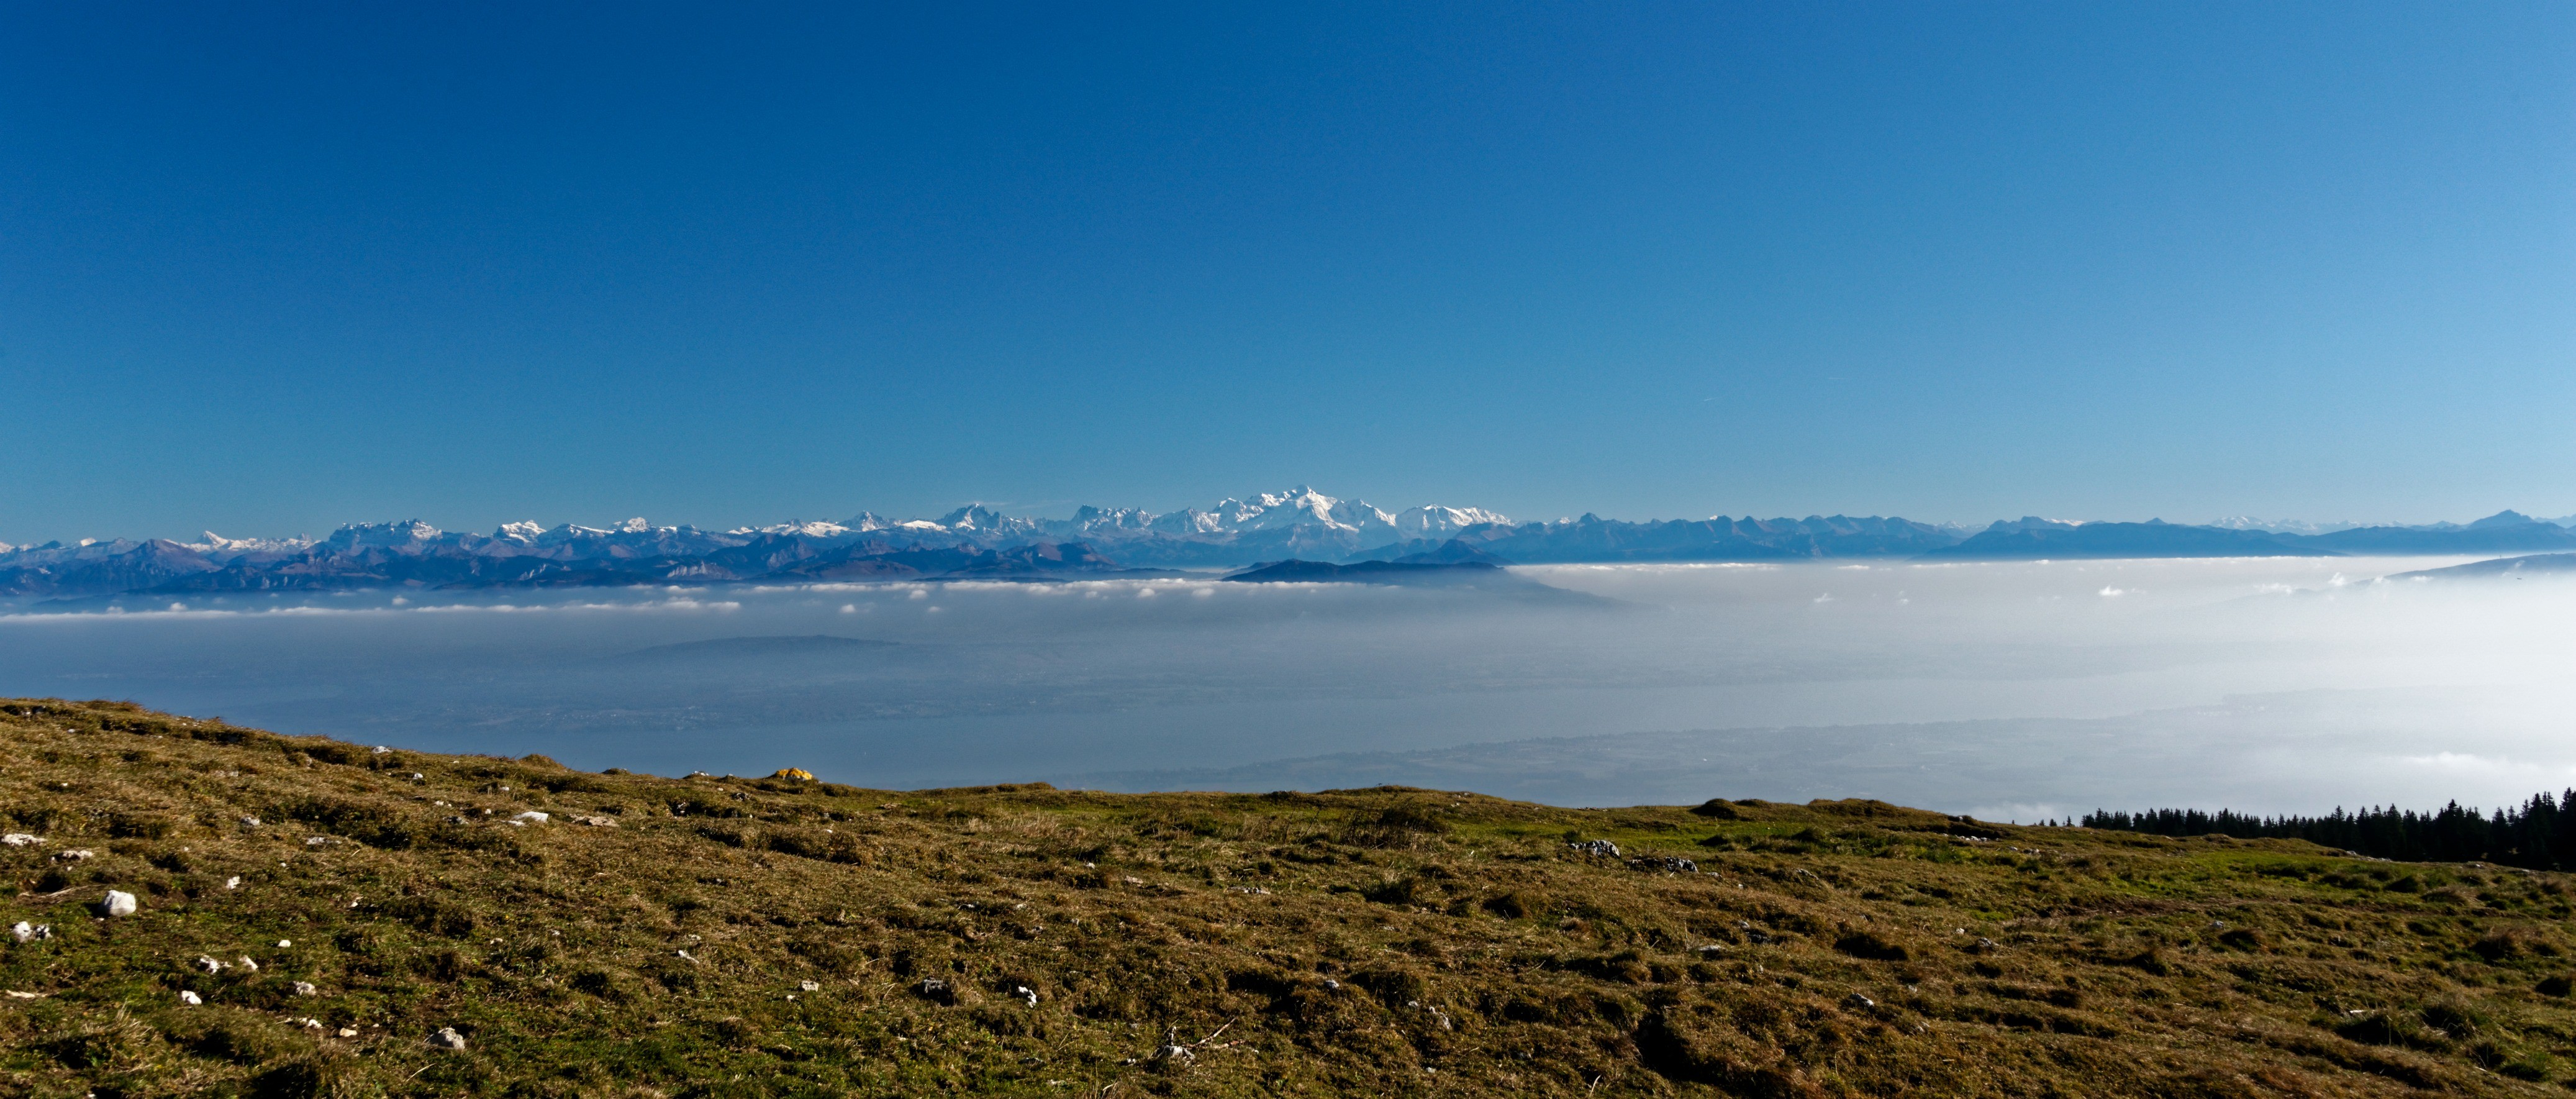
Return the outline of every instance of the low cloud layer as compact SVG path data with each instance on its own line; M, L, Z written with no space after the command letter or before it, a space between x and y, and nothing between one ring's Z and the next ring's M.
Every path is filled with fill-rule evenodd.
M128 699L282 729L439 750L547 753L580 766L751 773L794 764L840 781L896 787L1043 778L1111 786L1319 787L1401 782L1590 804L1862 795L1993 816L2165 803L2308 811L2361 800L2497 800L2576 781L2569 665L2576 643L2576 583L2373 583L2426 561L2272 559L1849 566L1559 566L1519 572L1595 600L1511 599L1480 592L1199 581L783 586L450 600L372 595L241 600L171 612L0 617L0 692ZM645 649L733 638L863 638L897 645L694 645L656 658Z

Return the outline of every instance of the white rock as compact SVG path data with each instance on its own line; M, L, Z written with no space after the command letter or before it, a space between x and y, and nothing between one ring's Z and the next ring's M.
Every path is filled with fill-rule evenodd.
M38 937L37 928L26 921L20 921L11 927L11 933L16 941L22 943L28 942Z
M113 918L132 915L138 910L138 900L133 894L115 890L111 890L106 893L103 904L103 910L106 916Z
M358 1037L359 1031L353 1028L341 1028L336 1033L338 1037L346 1039Z
M293 945L290 940L282 939L276 943L278 948L289 948Z
M319 995L319 988L310 982L296 981L290 985L295 995L308 997Z
M546 824L551 820L550 815L544 812L531 810L517 814L511 819L515 822L531 824Z
M430 1039L430 1044L435 1047L455 1051L461 1051L467 1048L466 1038L451 1027L441 1027Z
M225 963L210 956L201 955L193 964L198 968L210 974L219 973L226 967Z
M390 747L378 745L372 748L371 753L376 755L389 754L393 751Z
M247 972L257 972L260 967L253 959L247 956L241 956L235 964Z
M239 888L241 881L239 876L228 877L224 887L229 890Z
M201 1005L203 1001L199 995L192 991L181 991L178 996L182 1003L191 1006Z
M819 991L822 986L817 982L809 980L800 982L800 991L810 993Z
M21 833L10 833L0 836L0 844L4 844L10 847L23 847L42 844L46 841L42 838L31 834Z
M53 856L56 861L71 862L82 861L94 857L94 852L86 849L74 849L60 852Z
M245 816L240 818L240 823L247 827L255 828L263 826L261 819L255 816Z

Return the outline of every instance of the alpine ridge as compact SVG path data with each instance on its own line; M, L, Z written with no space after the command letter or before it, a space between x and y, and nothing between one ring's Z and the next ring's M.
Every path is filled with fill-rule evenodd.
M1765 562L1846 558L2011 559L2482 554L2576 551L2576 529L2509 510L2468 524L2382 525L2268 523L2240 518L2209 524L2062 521L2031 517L1996 522L1981 530L1891 517L1827 516L1628 521L1597 517L1518 523L1491 509L1425 504L1392 512L1301 485L1166 513L1085 505L1065 518L1014 517L984 504L964 504L934 519L895 520L866 510L843 520L805 520L714 530L631 518L602 527L511 521L486 534L444 530L418 519L344 525L321 538L229 538L207 531L197 541L115 539L0 547L0 598L50 599L372 589L469 589L930 579L1054 579L1233 570L1280 563L1473 562L1494 565L1619 562Z

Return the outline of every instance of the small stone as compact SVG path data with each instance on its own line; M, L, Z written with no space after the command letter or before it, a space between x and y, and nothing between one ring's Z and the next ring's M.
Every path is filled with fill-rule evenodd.
M309 837L305 842L308 847L325 845L330 842L329 837L321 836Z
M1845 1001L1848 1005L1862 1009L1868 1009L1877 1006L1875 1001L1861 993L1856 992L1849 995Z
M1014 994L1025 998L1027 1005L1033 1008L1039 1005L1040 999L1038 993L1026 986L1014 986Z
M112 918L133 915L138 909L138 900L133 894L116 890L109 890L106 894L101 907L106 916Z
M1194 1052L1188 1047L1174 1043L1160 1046L1154 1054L1154 1059L1184 1063L1194 1063Z
M17 942L24 943L32 941L45 941L53 938L53 931L50 925L32 925L24 920L12 925L10 930L13 937Z
M255 816L244 816L239 819L240 823L246 827L255 828L261 827L262 823L261 819Z
M257 972L260 968L257 962L248 956L240 956L235 964L247 972Z
M393 750L385 745L374 746L371 750L371 754L376 755L390 754Z
M290 984L294 995L307 997L318 996L320 992L317 986L309 982L301 981L295 981Z
M86 849L74 849L60 852L53 856L56 861L69 862L78 862L94 857L94 852Z
M1715 944L1709 944L1698 947L1697 951L1703 959L1713 958L1723 953L1726 949L1725 945Z
M231 890L238 889L242 879L238 876L232 876L227 878L225 885L226 890Z
M810 993L820 991L822 987L820 983L811 980L801 981L799 987L802 992Z
M200 1006L203 1002L201 998L196 992L183 990L178 994L181 1002L186 1005L193 1006Z
M597 815L585 815L570 818L572 822L583 826L613 828L619 827L618 822L612 817Z
M201 955L193 964L198 968L210 974L219 973L226 967L225 963L210 956Z
M0 837L0 843L10 847L22 847L40 845L46 842L43 838L31 834L21 833L9 833Z
M1336 980L1327 978L1323 983L1328 990L1337 991L1343 986Z
M428 1041L434 1047L454 1051L463 1051L468 1047L465 1037L451 1027L441 1027Z
M277 941L276 946L281 949L293 947L291 940L282 939Z
M343 1039L348 1039L358 1037L359 1031L353 1028L342 1028L336 1031L336 1035ZM463 1048L460 1046L454 1048Z
M1586 854L1613 857L1619 857L1620 851L1616 844L1606 839L1594 839L1592 840L1568 843L1569 847Z
M5 990L5 996L10 999L31 1000L42 998L47 994L14 990Z
M548 823L551 819L550 815L544 812L531 810L522 812L511 818L515 823L540 825Z
M317 1019L307 1017L302 1019L292 1019L288 1021L296 1023L306 1029L323 1029L325 1025Z

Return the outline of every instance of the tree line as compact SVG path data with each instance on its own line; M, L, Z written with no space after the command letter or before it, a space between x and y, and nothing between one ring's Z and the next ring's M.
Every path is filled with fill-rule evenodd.
M2576 866L2576 788L2558 794L2538 793L2519 807L2484 813L2452 802L2432 812L2366 807L2356 812L2339 807L2325 816L2260 816L2227 810L2155 809L2134 813L2097 810L2080 820L2083 827L2175 836L2224 835L2237 838L2295 838L2372 857L2403 861L2479 861L2534 869L2555 870Z

